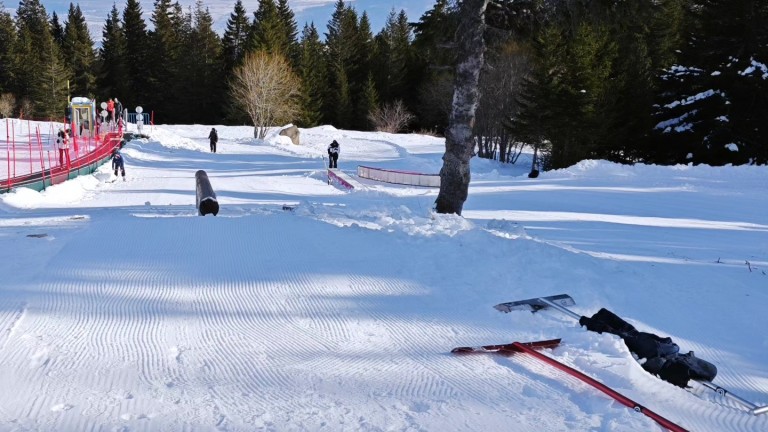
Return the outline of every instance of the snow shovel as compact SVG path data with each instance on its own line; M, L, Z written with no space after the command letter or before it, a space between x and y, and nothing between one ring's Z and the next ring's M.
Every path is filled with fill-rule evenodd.
M550 307L555 309L572 317L578 320L582 317L566 308L575 305L575 301L567 294L560 294L547 297L542 297L512 302L503 303L495 305L494 308L502 312L508 313L514 310L526 310L534 312Z
M460 355L482 353L496 353L509 356L518 353L526 353L545 363L569 374L601 391L622 404L653 419L668 430L674 432L687 432L687 430L630 399L607 386L568 366L550 357L540 353L536 350L557 347L562 339L553 339L533 342L515 342L506 344L456 347L452 349L451 353Z
M506 313L516 310L527 310L534 313L540 310L549 308L557 310L579 321L583 317L567 308L576 304L573 298L566 294L562 294L544 297L540 297L524 300L496 304L493 308ZM752 415L758 415L768 413L768 405L762 407L755 404L732 393L724 388L705 380L694 380L698 383L722 396L728 397L739 403L748 409Z

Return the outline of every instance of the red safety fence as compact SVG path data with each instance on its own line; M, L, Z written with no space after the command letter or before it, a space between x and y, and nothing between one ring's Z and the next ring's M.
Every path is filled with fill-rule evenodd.
M110 158L112 150L121 146L123 131L121 124L109 126L105 124L103 129L96 125L95 130L77 129L74 124L70 125L71 135L70 141L71 145L63 155L57 141L58 131L64 126L64 122L22 120L18 119L5 119L0 125L0 159L5 155L6 163L0 163L0 193L9 191L16 187L27 187L41 191L50 185L57 184L80 175L93 173L99 166Z

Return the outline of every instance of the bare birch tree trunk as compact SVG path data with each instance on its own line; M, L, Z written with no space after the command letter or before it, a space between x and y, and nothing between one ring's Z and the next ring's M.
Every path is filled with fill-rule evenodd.
M472 132L479 96L478 87L479 75L484 62L485 44L483 37L485 28L485 11L489 0L463 0L459 10L460 21L455 38L457 43L457 60L452 109L446 134L446 151L443 157L443 166L440 172L441 182L440 190L436 202L436 212L446 214L453 213L461 215L463 205L467 198L470 179L470 160L474 146Z

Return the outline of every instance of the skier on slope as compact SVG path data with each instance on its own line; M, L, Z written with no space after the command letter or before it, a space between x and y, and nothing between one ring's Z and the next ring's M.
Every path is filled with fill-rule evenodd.
M114 171L114 175L117 176L118 174L118 169L120 170L124 181L125 181L125 176L124 159L117 148L112 151L112 167Z
M339 143L335 140L329 145L327 150L329 158L329 168L333 169L337 168L337 163L340 151Z

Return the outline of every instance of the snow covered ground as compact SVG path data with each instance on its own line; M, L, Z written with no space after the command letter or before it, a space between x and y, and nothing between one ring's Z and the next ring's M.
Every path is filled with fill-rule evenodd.
M716 383L757 404L768 405L768 170L764 167L623 166L591 160L529 180L527 162L509 165L473 158L470 195L462 217L431 214L437 190L360 181L366 188L350 192L327 184L322 155L333 138L341 143L340 169L354 176L357 164L437 174L442 164L443 140L426 136L352 132L325 127L303 130L300 147L276 136L254 141L251 127L219 127L219 154L208 153L208 126L155 126L151 139L130 141L124 150L128 180L112 182L108 168L41 192L19 190L0 196L0 431L116 431L228 430L233 431L653 431L662 427L586 385L527 356L454 356L451 347L561 338L564 344L545 353L597 379L686 429L697 431L767 431L768 415L752 416L741 406L701 387L686 392L644 372L617 336L589 332L558 311L501 313L492 308L497 303L568 292L576 301L573 311L588 316L605 306L642 330L666 336L719 367ZM194 173L206 169L221 206L219 216L196 216Z

